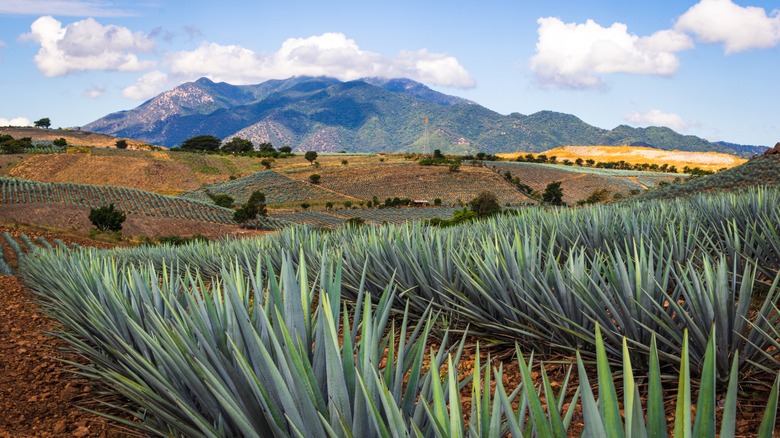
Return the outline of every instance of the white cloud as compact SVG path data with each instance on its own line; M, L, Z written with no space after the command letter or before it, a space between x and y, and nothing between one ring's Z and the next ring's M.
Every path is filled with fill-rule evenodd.
M138 32L134 33L125 27L110 25L103 26L91 17L62 27L62 23L50 16L43 16L32 23L30 33L22 35L22 40L33 40L42 46L34 59L38 68L45 76L63 76L73 72L93 70L138 71L152 68L155 62L140 60L136 54L149 52L154 49L154 41Z
M115 8L108 1L68 0L2 0L0 3L0 14L33 15L83 16L102 17L128 16L134 14L126 10Z
M768 15L763 8L750 6L744 7L735 4L730 0L702 0L677 19L675 30L693 33L699 41L705 43L718 43L722 44L726 53L733 53L752 49L767 48L773 47L780 43L780 12L776 8Z
M143 100L156 95L167 89L170 84L168 82L168 76L166 73L159 71L152 71L141 76L134 85L129 86L123 89L122 96L126 98L138 100Z
M565 23L557 17L538 18L538 40L536 46L536 54L530 59L530 65L538 81L544 85L565 88L603 88L604 84L601 75L615 73L663 75L672 75L678 70L679 62L676 52L692 48L693 44L690 38L683 33L673 30L664 30L656 32L649 36L641 37L629 33L626 24L614 23L609 27L604 27L589 19L585 24Z
M672 129L676 131L684 132L691 128L701 127L700 123L696 121L687 121L682 117L675 113L669 113L654 109L643 112L632 111L626 114L624 119L631 124L637 126L664 126Z
M195 50L172 53L168 59L171 73L191 78L205 76L217 81L224 81L236 84L254 83L265 80L305 75L334 77L343 80L351 80L369 76L392 77L404 77L446 87L466 88L475 87L475 81L462 65L453 57L424 50L401 52L397 57L388 57L360 49L356 42L341 33L327 33L317 36L287 39L275 54L262 54L240 46L204 42Z
M24 117L15 117L10 119L2 117L0 117L0 126L32 126L32 122L28 118Z
M6 47L7 44L4 41L0 40L0 47Z
M93 86L84 91L83 95L88 98L93 99L97 99L101 97L105 92L106 91L105 87L99 86Z

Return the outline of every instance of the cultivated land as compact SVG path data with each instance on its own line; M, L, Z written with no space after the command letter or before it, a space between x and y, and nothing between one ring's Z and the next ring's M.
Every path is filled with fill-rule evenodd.
M672 394L676 394L684 326L689 331L692 385L697 388L709 365L722 384L729 378L731 361L739 351L736 436L756 436L780 359L778 310L773 306L780 291L769 286L780 270L780 205L778 156L762 156L727 171L685 182L686 175L508 162L464 163L456 173L443 166L421 166L410 156L322 154L315 168L301 156L275 160L267 171L258 158L155 151L75 148L68 154L0 156L0 173L37 182L2 179L0 221L16 225L0 228L3 263L24 279L0 274L0 374L0 436L128 436L119 425L81 411L78 406L103 409L95 400L108 400L131 409L123 417L164 433L243 435L241 427L316 435L323 425L361 430L360 424L340 420L346 417L384 422L382 411L410 427L412 420L427 436L470 419L475 395L464 377L486 385L481 397L501 397L501 385L508 394L522 383L539 389L550 376L548 391L560 391L563 413L546 412L551 424L572 408L566 434L578 434L586 426L586 401L571 400L585 374L596 392L614 380L623 404L625 377L602 376L596 387L596 369L588 365L565 386L567 365L547 365L545 377L537 360L573 360L577 347L585 359L593 361L600 349L594 321L599 323L606 343L605 358L620 365L625 335L635 375L647 381L651 330L658 335L666 404L661 397L661 420L647 427L672 428L663 418L677 418ZM179 248L143 247L108 253L81 249L42 250L58 239L84 247L136 246L137 240L87 237L89 208L109 200L131 211L123 231L126 236L206 235L211 238L251 235L230 222L228 210L159 194L189 194L204 201L205 188L243 198L250 190L265 189L272 200L271 216L289 222L337 228L329 231L290 227L255 239L228 240ZM711 196L566 209L519 208L519 214L442 229L405 220L452 216L458 204L486 189L514 207L536 203L505 176L540 192L548 183L561 180L566 202L574 204L600 188L622 196L637 190L648 196L670 198L708 192ZM511 420L536 392L535 388L494 404L501 427L490 436L507 435ZM376 196L382 203L385 198L442 199L444 207L369 209L360 205ZM443 327L470 330L462 355L429 356L427 352L451 345L441 341ZM98 364L99 383L65 373L56 360L88 360ZM424 327L429 305L444 312L413 339L389 307ZM61 328L78 334L70 339L80 356L60 354L65 342L40 332ZM265 400L259 385L274 392L286 384L297 404L282 406L272 397ZM492 385L471 374L485 364L490 343L491 368L503 364ZM236 280L260 278L255 269L269 270L283 282L280 290L263 278L258 289ZM376 312L352 315L364 289L380 307ZM408 383L440 380L461 394L448 399L430 387ZM711 324L731 335L713 338L714 361L705 360ZM536 348L532 370L513 357L515 341L526 355ZM350 216L391 226L339 227ZM653 399L640 384L641 418ZM264 416L261 403L286 412L286 416ZM380 409L362 411L357 400L372 400ZM694 410L699 417L714 416L704 403ZM274 371L302 379L265 379ZM163 385L171 399L151 399ZM105 383L114 394L109 400L99 395ZM728 399L723 388L709 405ZM325 385L325 378L345 380L343 385ZM273 301L282 294L298 307ZM307 181L313 172L322 176L319 185ZM381 299L388 286L400 295ZM615 402L617 419L628 412ZM716 414L729 416L729 402ZM283 326L294 336L279 338ZM388 405L374 388L394 400ZM294 284L302 280L314 285L312 289ZM757 348L731 339L749 339ZM325 210L325 200L341 204ZM62 322L43 316L43 308ZM422 399L435 408L424 411ZM747 320L743 327L728 323Z
M0 127L0 135L9 135L15 138L29 137L34 141L53 141L60 138L65 138L69 145L105 148L114 148L116 143L119 138L108 135L85 131L81 131L68 129L46 129L26 127ZM128 149L150 149L152 146L144 142L126 138L125 140L128 144Z
M578 158L585 160L592 159L598 162L613 162L624 161L630 164L665 164L676 166L680 171L687 166L692 168L697 167L701 169L714 171L739 165L748 160L731 155L715 152L694 152L661 150L654 148L631 146L565 146L548 150L537 155L545 154L549 157L554 156L560 161L567 159L573 162ZM525 156L527 152L496 154L506 160L514 160L519 156Z

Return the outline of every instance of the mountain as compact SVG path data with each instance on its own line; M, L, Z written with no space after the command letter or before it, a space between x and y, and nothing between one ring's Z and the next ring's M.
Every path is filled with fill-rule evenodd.
M235 85L214 82L206 78L180 85L151 99L134 109L111 114L84 126L84 130L124 137L172 147L193 136L208 134L225 139L235 136L249 139L256 143L269 142L277 146L290 145L296 150L367 152L418 152L439 149L446 153L507 152L522 151L537 152L565 145L641 145L670 150L705 151L751 154L739 145L712 142L693 136L686 136L662 127L634 128L623 125L609 131L589 125L573 115L544 111L528 115L516 113L502 115L466 99L440 93L412 80L369 78L345 82L325 77L296 77L284 80L273 80L254 85Z

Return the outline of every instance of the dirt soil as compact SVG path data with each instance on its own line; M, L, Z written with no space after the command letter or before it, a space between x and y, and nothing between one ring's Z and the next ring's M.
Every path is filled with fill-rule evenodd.
M34 303L31 295L16 277L0 276L0 437L105 437L140 436L124 426L88 412L82 408L98 409L97 390L91 382L70 372L73 368L62 363L63 360L80 361L79 356L61 351L67 344L46 333L58 329L58 325L40 312L38 305Z
M34 203L30 204L0 204L0 223L16 223L22 225L41 226L69 230L78 230L87 231L94 228L88 217L91 208L61 204L53 204ZM219 238L228 235L243 235L237 226L180 219L161 218L129 214L123 226L122 235L127 237L136 236L156 237L176 235L187 237L198 234L203 235L211 239Z

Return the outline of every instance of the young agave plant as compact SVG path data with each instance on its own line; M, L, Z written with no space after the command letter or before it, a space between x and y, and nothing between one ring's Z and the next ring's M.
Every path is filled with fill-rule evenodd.
M623 404L624 414L621 419L619 400L598 326L596 332L597 345L598 403L594 396L582 359L577 355L578 370L582 392L582 407L585 427L583 437L667 437L668 426L664 411L664 400L656 342L653 336L650 348L649 379L646 409L642 406L638 386L634 379L628 346L625 340L623 346ZM716 427L716 333L714 325L711 330L704 359L695 416L692 421L691 379L688 349L688 332L684 332L673 429L675 437L716 437L735 437L736 403L738 380L738 357L734 356L719 432ZM778 375L770 393L758 436L769 438L773 436L778 400L778 389L780 379Z

